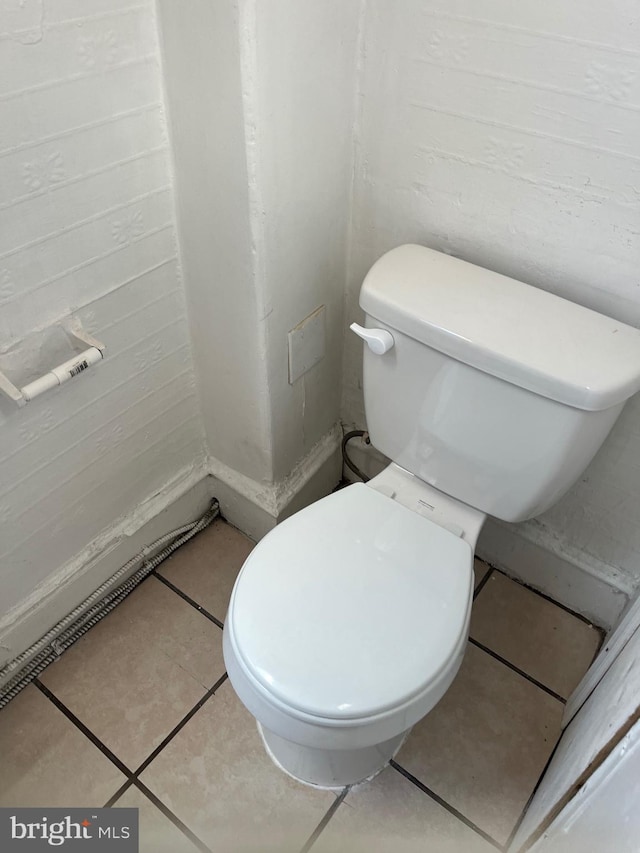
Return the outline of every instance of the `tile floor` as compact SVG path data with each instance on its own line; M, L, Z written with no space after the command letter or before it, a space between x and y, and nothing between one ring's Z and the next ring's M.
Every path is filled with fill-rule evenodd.
M476 560L476 594L468 649L460 673L440 704L413 731L390 767L371 782L337 794L301 786L276 769L264 753L253 719L238 701L223 669L221 628L234 578L254 543L220 519L175 554L0 713L0 806L131 806L140 808L141 850L147 853L194 851L338 851L488 851L505 848L559 735L563 704L596 653L602 638L598 630L551 602Z

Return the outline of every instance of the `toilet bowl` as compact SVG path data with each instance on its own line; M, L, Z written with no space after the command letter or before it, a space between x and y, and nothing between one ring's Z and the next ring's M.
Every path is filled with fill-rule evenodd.
M364 340L363 383L367 424L372 444L393 461L376 479L344 488L301 511L270 532L253 550L236 580L224 629L223 646L229 677L239 697L256 718L268 752L280 767L303 782L330 787L354 784L380 771L399 748L406 734L444 695L461 663L468 632L473 587L472 556L486 514L510 522L533 518L548 509L575 483L602 444L627 401L640 387L640 331L551 294L421 246L407 245L388 252L370 269L359 294L367 325L350 327Z
M459 670L467 637L473 590L473 547L459 535L410 510L388 494L390 478L380 477L373 486L354 484L326 497L282 523L255 547L240 573L231 598L224 631L224 654L229 676L238 696L259 722L264 741L275 762L298 780L324 787L339 787L366 779L385 766L399 748L408 730L438 702ZM425 486L424 498L433 493Z

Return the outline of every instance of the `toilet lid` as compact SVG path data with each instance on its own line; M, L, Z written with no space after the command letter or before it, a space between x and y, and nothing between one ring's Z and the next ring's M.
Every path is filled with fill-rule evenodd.
M227 624L242 665L260 685L290 708L324 718L349 719L368 717L400 705L417 695L435 679L455 655L466 626L472 591L472 550L468 543L364 484L355 484L318 501L276 527L253 549L240 574L232 596Z

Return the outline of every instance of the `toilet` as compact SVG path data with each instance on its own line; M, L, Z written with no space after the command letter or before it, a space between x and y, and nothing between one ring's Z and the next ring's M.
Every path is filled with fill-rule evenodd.
M640 331L544 291L421 246L405 245L390 251L374 264L361 287L360 302L367 321L351 328L365 341L363 365L366 418L372 444L393 461L374 479L338 490L285 520L258 543L245 562L232 593L222 640L229 679L242 702L255 717L267 751L278 766L303 783L330 788L354 784L373 776L388 764L409 732L442 698L460 667L467 641L473 594L473 554L486 515L510 522L536 517L556 502L577 480L603 442L627 401L640 387Z

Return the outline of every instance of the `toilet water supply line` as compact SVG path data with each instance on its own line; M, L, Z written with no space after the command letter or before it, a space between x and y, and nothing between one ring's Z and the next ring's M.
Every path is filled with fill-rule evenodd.
M5 685L0 687L0 710L64 651L119 604L145 577L176 550L199 532L206 528L220 513L218 500L213 499L209 510L198 520L168 533L146 546L119 569L67 615L31 646L0 669L0 681L12 672L16 673ZM347 453L347 443L353 438L362 437L366 445L370 443L368 432L363 430L352 430L345 434L342 441L342 457L348 468L365 483L370 479L352 462ZM142 560L142 565L118 586L114 588L116 582ZM168 542L172 543L147 560L149 554Z
M111 576L80 604L54 626L42 637L0 670L0 679L17 670L16 674L0 689L0 710L64 651L119 604L128 594L162 562L176 550L209 525L220 513L218 500L213 499L209 510L199 519L164 535L145 547ZM113 588L114 583L142 560L142 565L117 587ZM149 554L167 542L171 542L154 556L148 559Z
M352 438L359 437L363 437L365 444L369 445L370 441L368 432L364 430L352 430L345 434L342 441L342 456L344 464L365 483L369 481L370 478L365 474L352 462L347 453L347 444Z

